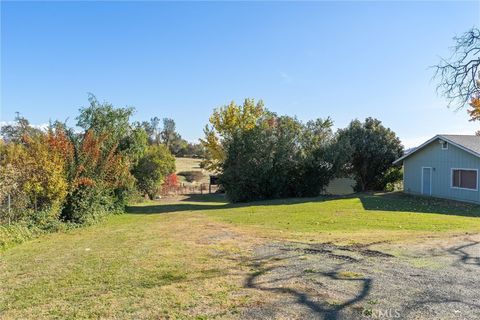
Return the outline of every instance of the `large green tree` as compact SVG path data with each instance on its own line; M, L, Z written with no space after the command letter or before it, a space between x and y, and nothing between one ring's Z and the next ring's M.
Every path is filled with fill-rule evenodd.
M347 174L353 175L356 181L356 189L359 191L374 190L384 190L388 184L396 181L400 176L391 172L393 167L392 163L403 154L403 147L399 139L392 130L383 126L379 120L372 118L368 118L363 122L356 120L352 121L347 128L339 130L337 138L338 148L343 150L347 157L349 165L346 170Z
M220 179L229 199L233 202L288 197L317 196L335 175L339 166L337 159L337 152L333 145L332 123L330 119L312 121L306 125L294 118L286 116L279 117L273 116L266 121L258 124L248 130L235 129L231 138L225 141L226 156L222 166L222 172Z
M94 95L89 94L89 106L79 109L80 114L77 118L77 125L87 131L91 131L98 137L104 138L104 148L110 150L114 149L124 155L134 164L142 155L147 144L147 134L144 128L139 124L130 122L131 117L136 110L132 107L115 107L108 102L100 103Z
M229 104L215 109L209 120L210 124L205 127L204 131L205 137L200 140L205 150L205 159L201 165L211 171L216 172L220 171L226 155L224 145L239 131L246 132L256 127L261 122L267 118L268 112L265 108L262 99L256 103L254 99L245 99L242 105L238 105L233 101Z

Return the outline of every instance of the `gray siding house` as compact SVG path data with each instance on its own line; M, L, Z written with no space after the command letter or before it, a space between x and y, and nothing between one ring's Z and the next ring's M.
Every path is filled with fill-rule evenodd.
M417 194L471 202L480 203L479 181L478 172L480 168L480 137L472 135L438 135L424 143L417 148L403 156L393 163L398 164L403 163L404 173L404 192L412 194Z

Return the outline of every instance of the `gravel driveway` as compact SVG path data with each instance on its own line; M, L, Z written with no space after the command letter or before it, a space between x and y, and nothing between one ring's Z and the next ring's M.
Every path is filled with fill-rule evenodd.
M330 244L310 244L290 242L272 243L256 248L254 259L248 262L252 272L245 282L245 286L249 291L262 292L265 299L261 304L242 311L242 318L251 319L461 319L480 319L480 235L466 235L445 240L433 240L415 244L401 245L379 244L367 246L356 245L348 246L338 246Z

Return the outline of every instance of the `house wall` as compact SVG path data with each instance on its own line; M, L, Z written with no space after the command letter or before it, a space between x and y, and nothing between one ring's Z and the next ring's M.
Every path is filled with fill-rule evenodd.
M323 194L338 195L343 195L352 194L356 191L353 189L356 183L354 179L350 178L334 178L325 189L323 193Z
M449 143L447 150L442 150L441 144L436 140L405 159L403 163L404 167L404 190L406 193L421 194L421 189L422 167L432 167L432 196L458 200L462 200L474 202L480 202L480 191L467 190L454 188L451 187L451 168L457 168L480 169L480 158L479 158ZM477 177L477 190L478 188L478 175Z

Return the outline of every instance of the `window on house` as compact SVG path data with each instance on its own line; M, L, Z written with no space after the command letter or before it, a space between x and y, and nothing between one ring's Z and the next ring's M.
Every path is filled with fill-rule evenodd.
M477 188L477 171L475 170L456 169L452 169L452 187L469 189L473 189L476 190Z
M444 150L448 149L448 142L444 141L442 141L442 149Z

